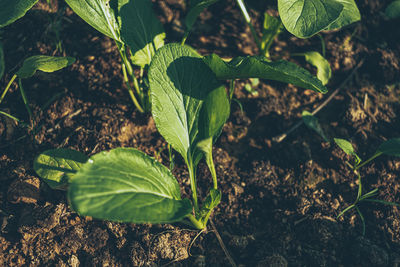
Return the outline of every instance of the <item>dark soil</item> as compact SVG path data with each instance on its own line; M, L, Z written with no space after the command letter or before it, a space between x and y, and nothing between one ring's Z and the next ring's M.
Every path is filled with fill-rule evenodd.
M118 52L113 42L90 27L61 2L50 7L42 0L33 10L1 33L6 54L6 74L0 82L0 89L4 87L24 58L37 54L74 56L78 60L70 68L51 74L39 74L23 82L34 114L36 133L0 116L0 266L230 266L228 261L211 227L195 239L198 232L180 225L140 225L115 223L80 217L68 207L65 192L52 190L36 176L32 168L33 158L46 149L64 147L76 149L89 155L119 146L139 148L168 166L167 144L157 132L151 116L138 113L131 103L122 81ZM279 83L264 81L256 88L258 95L251 95L244 90L245 80L236 84L235 96L244 108L233 102L231 116L213 152L223 197L212 218L226 246L236 263L241 266L398 266L400 262L400 208L369 203L359 206L366 220L366 234L362 237L362 222L353 210L337 220L336 215L355 200L358 182L345 163L349 158L336 146L327 142L303 125L278 144L271 139L288 129L299 120L302 111L315 109L327 96ZM400 136L400 20L386 21L382 14L390 0L357 0L363 20L340 31L321 33L327 45L327 58L332 65L333 77L328 86L331 92L345 80L358 63L365 62L339 93L317 116L327 135L351 140L362 159L371 155L383 140ZM187 42L204 54L214 53L227 57L257 53L257 49L234 1L220 1L202 14ZM400 203L400 160L393 157L383 156L360 170L366 191L379 188L378 199ZM184 0L154 1L154 7L167 32L168 42L180 41L185 10ZM306 40L298 39L284 32L272 47L272 57L289 59L290 52L320 51L320 40L316 37ZM14 85L0 108L27 122L28 116L18 91ZM268 8L273 15L275 7L254 0L248 2L258 29L261 25L263 14ZM182 194L189 197L188 174L182 161L178 156L174 172L182 186ZM204 197L212 180L205 165L201 164L198 176L199 194ZM310 70L315 71L299 58L290 58Z

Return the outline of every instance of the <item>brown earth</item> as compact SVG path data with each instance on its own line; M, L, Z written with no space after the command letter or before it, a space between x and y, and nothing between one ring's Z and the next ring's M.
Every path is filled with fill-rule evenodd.
M0 82L0 89L4 87L24 58L37 54L74 56L78 60L70 68L51 74L39 74L23 82L33 111L37 133L0 116L0 266L230 266L228 261L211 228L195 238L198 232L180 225L140 225L115 223L80 217L69 208L64 191L53 191L35 175L31 163L37 154L49 148L66 147L76 149L89 155L119 146L139 148L168 166L167 144L157 132L150 116L136 112L123 86L118 53L112 41L91 28L61 2L50 7L43 1L24 17L1 32L6 58L6 75ZM349 158L336 146L325 141L304 125L296 130L280 143L273 142L272 138L285 131L298 121L303 110L313 110L327 97L289 85L264 80L257 88L257 97L243 90L246 80L236 84L235 96L244 108L233 102L232 113L214 150L216 166L223 197L212 218L227 248L238 265L245 266L398 266L400 262L400 211L398 207L368 203L360 206L366 220L366 233L363 237L360 216L352 212L337 220L338 213L355 200L358 183L345 163ZM399 20L388 21L381 15L390 1L357 0L363 20L340 31L321 33L327 45L327 58L332 65L333 77L328 86L331 92L347 77L359 62L365 62L339 93L317 116L327 136L351 139L362 159L372 155L380 142L400 135L400 42ZM220 1L202 14L187 42L204 54L214 53L227 57L257 53L257 49L234 1ZM379 187L379 199L400 202L400 159L383 156L360 170L366 190ZM154 1L154 7L167 32L168 42L180 41L185 10L184 0ZM291 52L320 51L320 40L316 37L306 40L298 39L284 32L272 47L272 57L289 59ZM0 108L26 121L28 117L19 93L14 85ZM182 160L177 156L174 172L182 187L182 194L189 197L188 174ZM261 1L247 1L259 29L264 10L275 8ZM201 163L199 173L199 194L204 197L211 182L206 166ZM310 70L315 71L300 58L290 58Z

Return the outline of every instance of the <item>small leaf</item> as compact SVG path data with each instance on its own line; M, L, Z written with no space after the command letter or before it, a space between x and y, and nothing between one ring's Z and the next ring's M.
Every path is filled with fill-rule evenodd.
M217 0L190 0L190 9L187 15L186 14L185 22L187 29L190 30L193 26L197 18L202 11L207 8L211 5L219 1Z
M120 37L119 28L118 24L116 19L114 10L110 6L109 0L66 0L67 3L75 13L88 23L91 26L100 32L109 37L117 41L121 41Z
M389 4L385 10L385 16L390 19L395 19L400 17L400 0L395 0Z
M23 65L16 74L20 78L28 78L34 75L38 69L39 70L45 72L52 72L60 70L74 63L75 59L71 57L59 57L45 56L39 55L41 56L33 56L28 58L24 61Z
M152 108L152 114L158 130L161 134L172 147L182 155L185 160L190 163L195 148L200 125L198 124L201 108L207 96L212 90L220 87L221 85L216 79L213 73L194 50L187 46L182 46L178 44L168 44L158 50L152 61L149 70L150 93Z
M344 139L334 138L335 143L348 155L355 157L356 163L357 165L360 161L361 163L361 160L355 152L354 149L353 145L348 141Z
M343 9L343 5L336 0L278 0L278 9L283 24L288 31L294 35L301 38L308 38L329 26L330 24L338 19Z
M218 79L225 80L236 79L259 78L273 80L283 82L290 83L300 87L313 90L317 92L326 93L327 91L326 87L323 85L321 81L312 75L306 70L293 63L284 60L273 62L268 61L265 57L257 56L239 57L227 62L223 61L219 56L212 54L203 59L216 75Z
M306 61L312 65L317 68L317 76L319 80L323 83L321 84L326 85L331 77L331 70L329 62L319 53L314 51L310 51L312 52L308 52L304 53L304 54Z
M5 64L4 55L3 46L1 42L0 44L0 80L3 77L5 69Z
M208 220L214 208L220 203L222 195L220 191L217 189L211 189L209 193L204 201L203 205L200 211L200 216L203 223L205 224Z
M386 141L380 145L376 152L376 154L384 154L392 156L400 157L400 138L393 138L395 139L390 139Z
M121 36L124 41L131 49L133 63L139 66L143 67L146 65L150 64L151 60L155 53L155 51L164 45L165 33L162 25L154 13L152 8L152 4L150 0L118 0L119 10L118 18L120 25Z
M140 223L169 223L181 220L192 212L192 206L188 199L181 200L179 184L167 167L140 151L132 148L118 148L107 152L102 152L91 157L88 161L71 180L68 195L72 208L80 214L100 219L123 222Z
M25 15L27 11L33 7L38 1L39 0L0 0L0 28L4 27L12 23Z
M329 140L326 136L319 123L317 118L307 111L303 111L302 114L302 118L306 126L313 130L321 136L325 141L325 142L329 142Z
M80 152L75 150L67 149L51 149L53 150L48 150L40 154L34 161L33 167L38 176L43 179L50 187L54 189L58 189L64 187L67 183L66 175L71 174L71 175L75 174L88 159L88 157Z
M325 29L327 30L331 30L343 27L355 22L360 21L361 17L358 7L354 0L335 0L338 2L343 5L343 9L338 18Z

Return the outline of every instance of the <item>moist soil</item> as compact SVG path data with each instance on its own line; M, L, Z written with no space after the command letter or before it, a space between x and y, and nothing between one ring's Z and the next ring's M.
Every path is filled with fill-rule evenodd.
M223 198L212 217L215 228L210 227L202 233L179 224L167 225L140 225L116 223L78 216L68 205L65 192L51 189L37 177L32 167L33 159L43 150L62 147L76 149L89 155L121 146L138 148L169 166L167 143L156 130L154 122L149 114L143 115L135 110L123 85L118 52L113 42L90 27L61 2L54 1L51 7L41 0L25 17L1 31L6 57L6 74L0 82L0 89L4 87L25 57L38 54L76 57L77 61L67 69L49 74L40 73L23 82L33 113L35 131L0 116L0 266L231 266L216 237L216 229L237 266L400 266L400 211L398 207L371 203L359 205L366 224L366 233L362 236L362 221L354 210L337 219L337 215L355 200L358 186L356 179L346 164L350 159L335 145L326 141L303 124L280 143L274 142L274 137L286 131L301 119L301 111L314 109L347 79L345 84L333 99L317 116L328 138L338 137L351 140L361 158L365 159L373 154L382 141L400 136L400 41L399 20L386 20L382 14L390 1L360 0L358 4L362 15L362 21L338 31L321 33L326 45L326 57L332 67L333 77L328 85L330 93L324 95L277 82L261 81L254 89L257 93L248 93L244 88L246 80L237 82L231 115L214 149L214 158ZM187 42L204 54L216 53L224 58L258 54L257 49L234 1L220 1L202 14ZM400 203L400 160L393 157L383 156L360 170L365 190L379 189L378 199ZM179 42L183 34L183 20L186 13L185 0L154 1L154 9L165 27L168 42ZM314 72L313 68L300 57L290 57L290 53L322 50L318 36L303 41L285 32L279 36L271 49L272 57L291 60ZM1 109L25 121L29 119L17 88L14 84L2 104ZM247 1L256 28L260 29L265 11L276 15L276 8L267 1ZM176 154L174 173L181 185L183 197L190 197L188 172L182 159ZM204 198L211 183L211 176L202 162L198 172L199 195Z

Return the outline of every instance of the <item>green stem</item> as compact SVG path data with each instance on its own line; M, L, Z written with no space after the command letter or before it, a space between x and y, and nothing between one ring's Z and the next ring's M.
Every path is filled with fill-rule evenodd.
M29 102L28 101L24 90L22 84L22 80L20 79L18 79L18 83L20 91L24 104L29 115L31 121L33 119L33 115L31 110L29 106Z
M139 112L144 113L144 111L143 109L136 98L132 88L129 83L129 80L126 72L126 68L124 63L122 63L122 68L124 79L124 81L127 87L128 92L134 104L139 111Z
M195 210L196 215L199 210L197 194L197 190L196 175L195 171L193 167L193 163L191 159L191 157L186 163L188 167L190 180L190 184L192 192L193 203Z
M0 98L0 105L3 100L11 85L17 77L16 73L11 79L4 90Z
M214 189L218 189L217 176L214 163L213 160L212 151L208 154L206 161L207 159L207 164L210 170L213 180ZM210 149L212 150L212 148Z
M189 35L190 31L191 30L186 30L186 31L181 42L182 47L185 43Z
M229 91L230 95L230 100L231 102L233 97L235 86L235 81L233 78L230 82L230 93Z
M378 152L368 159L361 164L355 167L354 170L358 170L360 168L364 166L368 163L381 155L383 154L380 152Z
M355 203L353 204L357 204L357 203L360 199L360 198L362 195L362 186L361 175L358 173L357 172L358 180L359 184L357 197Z
M188 218L194 227L200 230L201 230L205 228L205 225L204 225L199 221L191 214L187 216L189 217Z
M261 44L255 29L251 21L251 19L248 13L244 3L242 0L236 0L241 10L247 24L249 26L254 39L260 51L262 50L261 48Z
M322 55L325 59L326 53L326 48L325 41L321 34L319 33L316 35L320 38L321 44Z

